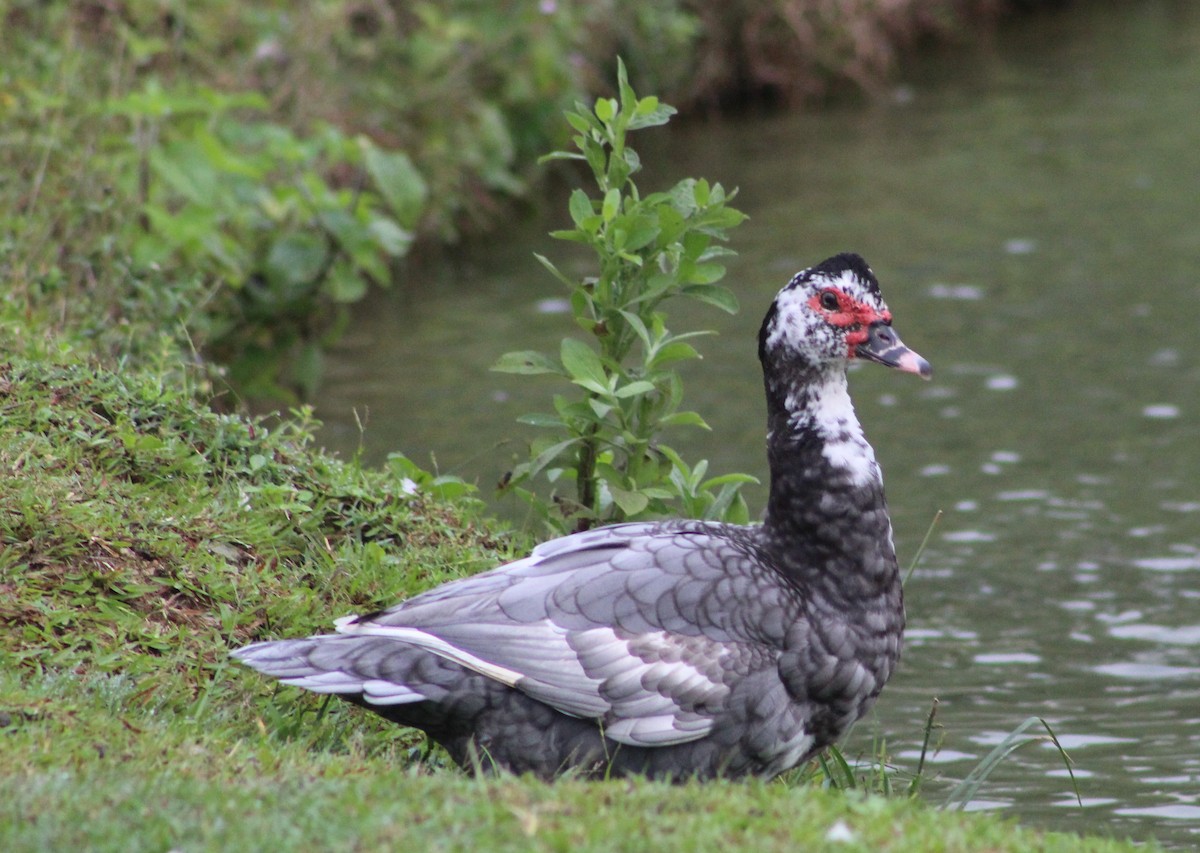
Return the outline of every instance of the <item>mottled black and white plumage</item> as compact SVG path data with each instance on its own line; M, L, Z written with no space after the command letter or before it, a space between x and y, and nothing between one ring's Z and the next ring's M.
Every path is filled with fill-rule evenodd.
M526 558L432 590L378 613L337 620L337 634L259 643L233 653L244 663L287 684L338 695L396 722L424 730L467 768L500 767L547 777L570 770L589 776L632 773L675 779L752 775L769 777L795 766L832 742L869 709L897 664L904 621L901 586L879 469L854 413L847 390L846 363L857 357L928 377L930 365L899 342L873 273L857 255L842 254L796 275L776 296L761 328L759 345L768 405L769 504L762 525L742 526L696 521L626 523L563 537L540 545Z

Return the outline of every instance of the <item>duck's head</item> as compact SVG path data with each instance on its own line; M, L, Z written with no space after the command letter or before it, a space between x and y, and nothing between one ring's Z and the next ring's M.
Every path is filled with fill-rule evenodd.
M855 254L846 253L837 255L799 273L777 294L764 320L759 337L759 356L765 368L778 367L820 370L833 366L844 367L849 360L864 359L929 379L933 370L926 360L903 344L891 324L891 314L883 300L876 277L862 258Z

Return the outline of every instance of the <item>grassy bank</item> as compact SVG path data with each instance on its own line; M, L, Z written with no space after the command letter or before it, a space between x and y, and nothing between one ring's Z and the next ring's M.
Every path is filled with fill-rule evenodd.
M302 416L275 424L216 414L198 402L186 371L106 370L59 349L0 363L0 645L0 845L4 850L409 849L778 849L1118 851L1133 848L1118 842L1036 834L989 817L940 812L911 801L826 791L809 782L669 786L636 782L542 784L528 779L470 780L414 735L343 704L272 684L228 662L228 650L251 639L326 630L332 616L373 607L504 559L521 547L476 520L458 482L432 480L398 458L385 470L367 470L314 449Z
M946 851L1122 851L1133 846L1024 831L997 820L927 810L910 803L760 783L693 785L677 788L636 781L596 784L565 782L551 786L520 779L477 781L447 774L427 776L404 771L383 760L341 755L316 756L241 742L218 742L211 737L185 743L190 755L166 765L160 754L144 758L139 751L83 767L19 775L19 788L7 782L0 820L12 814L16 819L0 827L0 841L7 850L85 849L135 851L186 850L531 850L612 851L793 850Z

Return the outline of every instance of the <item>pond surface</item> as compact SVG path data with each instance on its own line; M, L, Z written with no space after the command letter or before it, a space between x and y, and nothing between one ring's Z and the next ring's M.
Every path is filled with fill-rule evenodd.
M756 329L773 294L796 270L841 250L857 250L873 263L904 339L935 364L930 384L867 366L850 380L861 418L883 464L901 561L910 561L937 510L945 512L907 589L909 627L904 661L873 715L851 736L846 753L869 752L880 735L901 771L914 771L930 702L940 699L941 751L931 757L926 795L936 803L1012 730L1032 714L1048 720L1075 761L1082 809L1056 751L1036 744L1017 752L994 773L968 807L1001 811L1033 826L1159 839L1178 848L1200 845L1200 354L1197 342L1200 263L1200 4L1182 1L1086 4L1017 22L993 37L923 57L880 102L822 112L686 126L635 142L647 160L671 167L642 186L697 174L741 189L738 204L753 218L736 233L729 279L744 312L731 319L703 307L678 306L671 326L718 328L687 373L688 403L707 417L714 432L675 436L686 457L711 459L714 470L765 473L761 387L755 352ZM318 410L329 446L380 460L393 449L480 483L485 495L514 458L515 416L547 407L551 383L487 372L495 357L509 349L554 349L570 325L557 300L563 295L530 254L565 255L543 232L562 223L558 199L542 221L523 222L424 275L425 281L364 306L332 360Z

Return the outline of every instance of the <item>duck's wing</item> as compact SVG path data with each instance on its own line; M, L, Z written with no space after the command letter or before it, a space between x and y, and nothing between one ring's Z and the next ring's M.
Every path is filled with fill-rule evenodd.
M344 618L336 624L341 637L386 638L423 649L518 690L569 715L599 720L610 738L629 745L662 746L697 740L710 732L737 681L752 672L775 668L788 605L775 589L762 589L762 573L747 537L730 537L728 528L700 523L660 524L631 523L572 535L541 544L529 557L477 576L445 585L370 616ZM385 661L364 661L364 657L388 656L390 643L374 643L353 655L354 670L386 671ZM375 691L386 701L387 686L378 684ZM392 701L406 701L400 684ZM326 685L339 678L329 673Z

